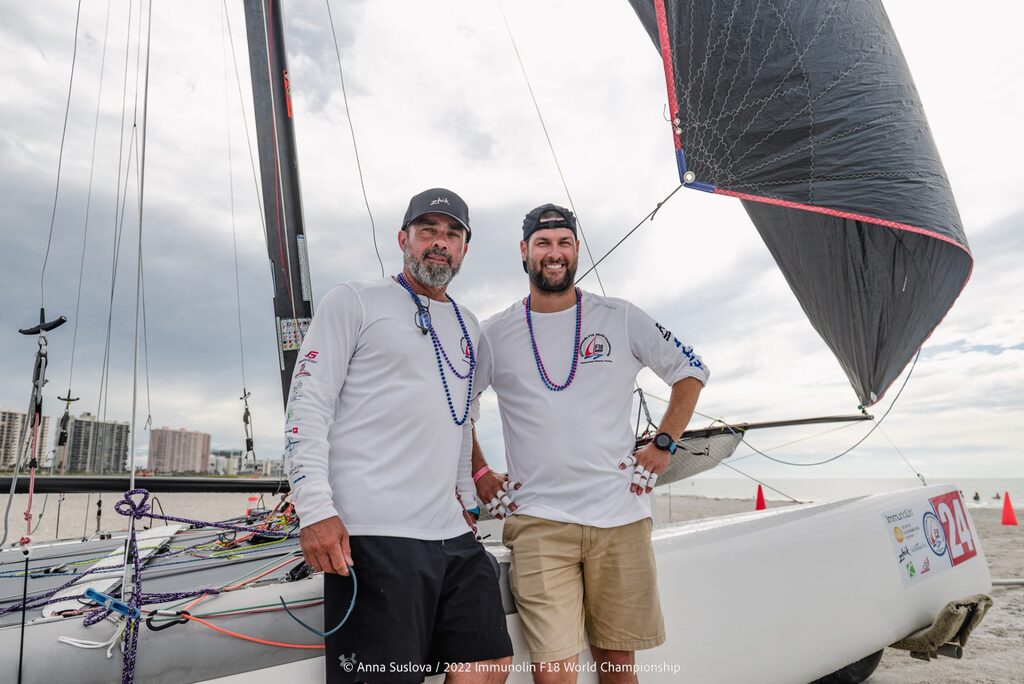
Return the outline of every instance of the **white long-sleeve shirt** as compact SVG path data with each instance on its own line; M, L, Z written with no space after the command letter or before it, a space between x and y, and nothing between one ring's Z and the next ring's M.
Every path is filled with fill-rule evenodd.
M557 385L564 383L577 356L577 371L570 386L561 391L550 391L542 382L526 322L524 302L519 301L484 322L474 395L491 385L497 393L510 478L523 484L514 494L519 513L546 519L609 528L651 517L651 497L629 493L632 469L618 470L618 463L634 449L635 437L631 423L633 384L640 369L647 366L670 385L690 376L706 384L710 372L692 349L630 302L583 292L580 344L575 346L576 307L553 313L531 313L537 348L550 380Z
M288 475L302 527L338 514L352 535L397 536L428 540L452 538L469 531L461 511L476 506L469 462L471 444L470 421L459 427L453 420L439 373L431 336L423 334L414 322L416 308L408 292L392 279L373 282L354 282L337 286L324 296L302 343L291 386L286 415L286 455ZM463 375L469 370L468 346L450 303L430 300L429 309L434 328L452 364ZM461 419L466 405L467 382L444 370L455 414ZM475 349L479 339L479 323L468 310L459 308ZM457 481L462 501L456 498Z

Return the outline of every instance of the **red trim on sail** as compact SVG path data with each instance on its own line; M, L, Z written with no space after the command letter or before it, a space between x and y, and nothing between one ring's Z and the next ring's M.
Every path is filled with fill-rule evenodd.
M288 119L293 118L289 76L287 70L282 70L287 113Z
M907 224L850 212L785 200L754 195L719 188L715 188L714 193L744 200L755 201L790 208L813 212L836 217L865 222L928 236L948 243L957 247L972 256L968 248L949 237L936 232Z
M681 149L681 142L677 133L675 121L678 117L678 102L676 94L674 71L672 61L671 48L668 30L667 18L664 0L654 0L654 4L658 28L660 49L663 61L666 81L670 118L675 149Z

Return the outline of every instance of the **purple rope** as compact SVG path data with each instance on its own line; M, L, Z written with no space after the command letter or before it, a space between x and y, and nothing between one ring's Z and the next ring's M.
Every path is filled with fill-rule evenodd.
M137 651L139 624L139 617L126 617L126 630L123 637L124 651L122 674L122 684L133 684ZM140 606L141 592L141 571L134 520L129 532L129 547L133 563L133 590L128 602L129 607L138 610ZM127 500L131 506L130 491L121 502L115 505L115 510L121 511L118 507ZM148 496L147 491L140 505L143 505Z
M181 600L206 595L215 595L221 593L220 589L212 587L205 587L203 588L181 592L148 593L142 594L141 603L146 605Z
M84 626L88 627L105 619L113 611L109 608L100 607L87 613L83 621Z
M212 587L198 589L182 592L149 593L141 594L139 605L148 605L192 598L198 596L219 594L222 590ZM111 609L102 607L98 607L87 614L82 623L87 627L100 622L110 615Z
M73 578L61 585L53 589L44 592L33 597L24 603L19 603L0 609L0 616L13 612L18 612L25 610L33 609L56 603L74 598L81 598L81 596L77 597L64 597L53 599L49 598L73 585L80 579L96 571L97 569L93 568L77 574ZM34 603L42 599L51 599L40 603Z
M149 492L141 488L126 491L124 497L114 505L116 513L138 520L147 517L151 519L179 522L201 527L207 526L230 530L246 532L255 532L285 538L298 537L298 533L279 532L225 523L210 522L153 513L148 502ZM124 646L124 656L122 674L122 684L132 684L134 680L139 628L139 617L129 618L123 640ZM134 566L134 588L128 603L130 607L138 609L141 604L141 570L137 546L136 532L134 524L130 527L129 542ZM137 503L133 498L137 495L142 496ZM176 594L164 594L163 596L176 596ZM173 597L164 600L175 600Z
M119 514L138 520L145 517L183 523L200 527L210 527L243 532L255 532L269 536L285 538L296 538L300 534L269 530L256 527L204 521L153 513L148 503L149 493L146 489L134 489L125 493L124 498L116 503L114 507ZM128 544L134 571L133 590L128 602L129 607L139 610L142 605L180 600L201 595L220 594L220 589L209 587L183 592L171 592L142 594L141 589L141 567L135 528L133 524L129 530ZM0 609L0 616L14 612L25 611L72 599L81 599L84 595L52 598L58 593L77 583L80 579L99 570L99 568L91 568L75 575L65 583L22 602ZM124 656L122 672L122 684L132 684L134 680L140 617L128 618L124 638ZM108 608L99 607L86 614L83 623L86 627L104 620L111 612ZM165 557L185 552L206 542L202 542L165 555ZM142 495L137 503L132 499L136 495Z
M140 488L126 492L123 499L117 502L114 507L116 512L122 515L138 519L147 518L183 523L200 527L211 527L242 532L256 532L263 535L285 538L298 538L300 533L275 531L253 526L234 525L220 522L212 522L153 513L148 502L149 494L147 490ZM131 497L139 494L143 496L137 504Z

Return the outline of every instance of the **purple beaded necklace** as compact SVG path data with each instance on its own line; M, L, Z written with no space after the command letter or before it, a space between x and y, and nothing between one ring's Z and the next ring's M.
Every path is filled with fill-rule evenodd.
M576 307L575 336L573 347L571 367L567 378L563 385L555 384L549 377L545 368L538 349L533 328L531 310L531 297L529 294L525 301L525 316L537 369L542 381L548 390L557 392L564 390L570 386L574 379L577 370L581 332L582 310L581 299L582 301L581 290L575 287Z
M451 303L462 333L467 342L469 361L469 370L464 374L460 373L451 362L430 321L429 312L424 317L421 310L426 309L403 275L399 273L396 280L408 293L417 307L418 311L417 325L421 323L426 326L433 344L439 374L451 416L455 425L460 426L464 425L469 416L476 360L474 347L458 306L453 298L445 294L446 299ZM454 375L459 379L468 380L465 405L461 418L457 414L442 362L442 358Z

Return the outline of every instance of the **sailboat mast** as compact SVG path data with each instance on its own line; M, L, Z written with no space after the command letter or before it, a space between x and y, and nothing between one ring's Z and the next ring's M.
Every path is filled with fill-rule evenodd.
M312 316L312 297L302 209L298 166L280 0L244 0L245 16L267 242L273 277L275 321L284 401L287 402L291 378L301 343Z

